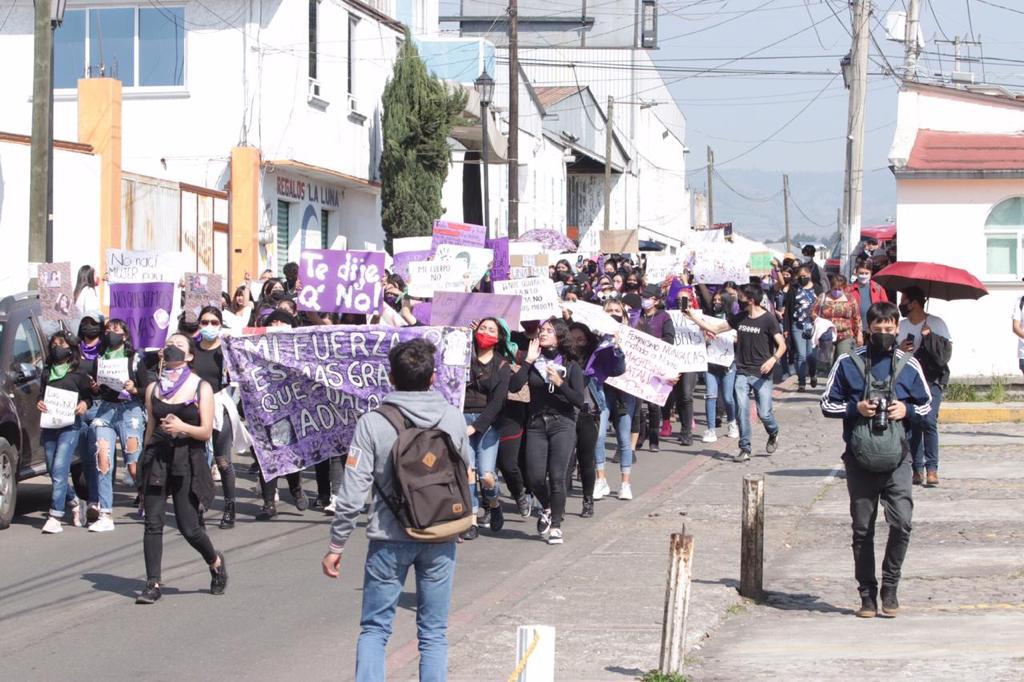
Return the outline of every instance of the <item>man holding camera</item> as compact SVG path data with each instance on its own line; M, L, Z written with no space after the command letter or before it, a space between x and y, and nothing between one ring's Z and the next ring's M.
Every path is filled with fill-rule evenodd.
M867 314L870 335L868 345L841 356L832 369L820 404L824 417L843 418L844 461L852 522L852 545L861 606L856 612L857 617L868 618L877 616L879 595L883 614L893 617L899 612L897 589L903 561L909 545L912 511L911 457L903 422L912 413L918 417L927 416L931 409L931 396L925 376L918 361L895 346L899 316L898 308L893 303L881 302L871 305ZM884 507L889 533L882 565L882 582L880 596L875 571L874 539L875 523L880 498Z

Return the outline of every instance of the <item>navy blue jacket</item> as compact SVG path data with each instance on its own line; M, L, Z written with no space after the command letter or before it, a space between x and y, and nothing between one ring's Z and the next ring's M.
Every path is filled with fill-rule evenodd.
M858 417L857 403L863 399L865 385L863 375L848 354L843 354L832 368L825 391L819 403L824 417L843 419L843 438L846 443ZM896 379L893 389L893 398L907 404L909 418L912 413L920 417L928 415L931 410L931 396L928 383L917 359L911 358ZM877 380L885 380L891 371L892 356L887 354L872 361L871 374ZM855 352L867 362L867 347L859 347ZM902 357L903 352L897 350L897 357Z

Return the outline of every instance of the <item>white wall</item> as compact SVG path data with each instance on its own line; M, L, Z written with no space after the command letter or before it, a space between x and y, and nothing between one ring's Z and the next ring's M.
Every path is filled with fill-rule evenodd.
M92 154L56 149L54 153L54 262L70 261L73 276L83 264L100 267L99 210L100 159ZM28 278L30 145L0 140L0 231L3 246L0 250L0 297L27 288Z

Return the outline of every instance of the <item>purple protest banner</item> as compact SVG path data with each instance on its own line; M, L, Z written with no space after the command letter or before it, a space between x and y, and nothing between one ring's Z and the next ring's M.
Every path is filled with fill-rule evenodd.
M685 287L678 277L674 277L670 283L666 298L666 307L670 309L674 309L677 307L678 297Z
M416 251L411 251L396 253L393 257L393 262L391 272L399 275L405 280L409 280L409 263L413 262L429 260L433 254L433 250L420 250Z
M110 319L123 319L128 327L133 346L139 349L162 348L166 340L170 324L175 292L175 284L168 282L147 282L145 283L110 283Z
M429 325L432 313L432 301L424 301L414 304L412 307L412 313L417 322L418 322L422 325Z
M364 325L311 327L223 339L225 356L232 378L238 382L246 419L260 466L267 480L304 469L347 451L358 417L378 407L385 394L393 390L388 378L388 353L394 345L416 338L426 338L438 346L435 358L436 378L433 388L457 409L462 410L470 355L470 337L467 329L447 327L394 327Z
M487 236L487 230L485 226L436 220L433 224L432 241L431 245L432 251L436 251L437 247L444 244L480 247L484 248Z
M435 293L432 303L430 321L430 325L467 326L473 321L489 317L504 319L510 328L517 329L519 324L522 299L520 295L504 295L485 293L439 292Z
M382 295L381 279L384 273L385 256L384 252L368 251L324 250L305 249L301 252L298 278L302 285L297 299L299 311L372 314L379 309Z
M485 241L485 247L491 249L493 253L493 260L491 268L491 281L501 281L508 280L510 275L509 241L508 237L491 239L487 238Z

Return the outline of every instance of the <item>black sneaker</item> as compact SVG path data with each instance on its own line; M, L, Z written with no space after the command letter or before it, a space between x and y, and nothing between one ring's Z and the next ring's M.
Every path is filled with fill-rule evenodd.
M897 590L896 586L887 586L883 585L880 591L881 609L884 615L894 617L898 614L900 607L897 597Z
M813 388L817 388L818 384L818 380L817 376L812 376L810 379L810 386Z
M528 496L525 493L516 498L516 502L520 516L524 518L529 518L531 511L531 502Z
M691 433L681 433L678 439L679 444L684 447L693 445L693 438Z
M877 614L877 603L875 598L869 595L861 596L862 602L861 607L854 612L857 618L874 618Z
M582 510L580 516L583 518L590 518L594 516L594 502L593 498L584 497L582 504Z
M770 455L777 451L779 436L779 431L774 432L776 433L770 434L766 446L766 453Z
M550 512L546 510L541 510L538 517L537 526L537 532L542 536L546 538L550 532L552 524Z
M316 497L313 501L310 508L315 511L323 511L329 503L329 499L327 500L320 497Z
M248 468L247 473L251 475L255 475L259 473L259 465L258 461L254 460Z
M159 585L156 581L148 581L145 588L137 597L135 603L138 604L152 604L159 600L161 596L161 589Z
M264 505L258 513L254 516L257 521L268 521L278 514L274 503L269 505Z
M489 527L492 532L497 532L501 531L504 525L504 517L502 509L498 506L490 509L489 522Z
M295 506L298 511L303 512L308 508L308 498L302 489L299 489L291 491L294 501Z
M479 533L478 526L474 524L470 528L465 531L459 536L461 540L466 541L474 540L478 537Z
M478 525L484 526L488 526L491 524L492 512L491 508L485 506L481 509L481 513L478 519Z
M211 580L210 593L213 595L220 595L224 594L228 580L228 575L226 567L226 562L222 553L217 551L217 556L220 561L220 566L217 568L210 567Z

